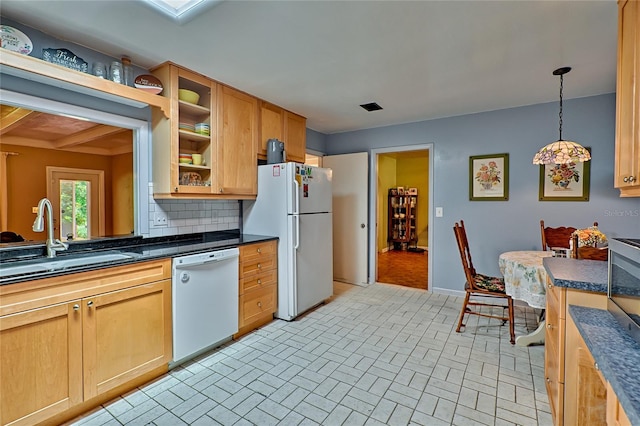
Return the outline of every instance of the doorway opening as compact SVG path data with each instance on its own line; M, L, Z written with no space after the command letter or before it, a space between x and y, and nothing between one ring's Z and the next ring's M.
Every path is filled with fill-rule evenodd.
M372 213L375 217L374 235L370 235L372 252L370 262L376 282L400 285L427 290L431 287L428 272L430 268L429 248L432 237L429 231L429 224L431 220L432 186L431 172L432 168L431 145L419 145L376 150L372 150L372 170L376 171L372 184Z
M47 197L51 201L54 213L54 230L58 238L62 240L84 240L104 234L105 224L105 179L103 170L97 170L46 166L47 178Z

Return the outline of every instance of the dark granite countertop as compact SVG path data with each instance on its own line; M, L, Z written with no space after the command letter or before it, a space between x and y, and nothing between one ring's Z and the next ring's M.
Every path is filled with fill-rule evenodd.
M45 265L49 262L65 259L86 257L103 254L114 254L125 253L130 257L98 263L85 264L24 274L0 277L0 285L15 283L87 271L163 258L168 258L234 247L259 242L278 239L278 237L243 234L237 231L222 231L173 236L146 238L127 236L119 238L107 238L95 240L88 242L75 242L70 244L69 249L58 254L56 258L48 259L44 256L44 244L23 245L9 249L2 250L0 260L0 268L13 265L38 264Z
M640 425L640 346L620 325L609 311L605 310L569 305L569 312L580 333L604 377L610 383L632 425Z
M608 262L595 260L584 260L550 257L543 258L543 265L554 285L558 287L602 293L607 293L608 287Z

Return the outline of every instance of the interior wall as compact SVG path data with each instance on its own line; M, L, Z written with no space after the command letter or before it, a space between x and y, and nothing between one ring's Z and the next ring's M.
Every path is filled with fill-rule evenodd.
M389 245L387 240L388 236L388 192L389 188L398 186L396 178L396 159L391 156L385 155L378 155L378 180L377 188L378 192L377 197L378 202L377 217L377 222L378 226L377 231L377 248L380 253Z
M133 170L133 153L126 153L112 157L112 168L113 178L111 182L112 198L112 215L113 219L112 224L112 235L120 235L131 234L134 230L134 217L133 219L134 205Z
M7 144L3 141L1 150L15 152L19 154L8 158L7 164L8 194L8 230L20 234L27 240L33 240L37 241L46 239L45 235L33 231L32 227L35 215L32 211L32 207L37 207L39 200L47 196L46 183L46 167L49 166L103 170L105 179L105 231L110 235L112 219L111 205L112 195L111 186L107 184L112 179L111 159L105 156L89 154L84 154Z
M405 188L417 188L418 191L416 217L416 229L418 240L417 245L421 247L428 247L428 222L429 218L428 214L429 208L428 204L429 178L429 162L428 151L426 151L427 156L417 155L419 156L403 155L397 159L397 186L402 186Z
M357 152L367 152L373 149L433 143L433 208L442 207L444 215L429 225L433 240L430 248L432 287L434 291L458 293L463 291L464 277L452 229L454 222L464 218L476 269L481 273L499 275L498 257L501 252L517 250L541 250L539 224L541 218L550 226L566 226L585 227L596 221L608 237L640 238L640 198L620 198L618 190L613 187L615 132L615 93L589 97L564 100L563 135L592 149L590 188L590 200L585 202L538 201L539 167L532 164L533 155L541 147L558 138L558 106L555 102L364 130L327 135L327 150L330 155ZM469 176L469 156L509 152L510 170L509 201L470 201L468 192Z

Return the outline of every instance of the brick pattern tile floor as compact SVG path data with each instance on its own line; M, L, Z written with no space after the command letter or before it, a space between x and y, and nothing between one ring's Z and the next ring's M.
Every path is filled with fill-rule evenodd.
M360 287L335 282L335 296L330 302L292 322L277 320L252 333L186 363L154 381L117 398L69 424L76 425L332 425L552 425L544 379L544 346L519 347L509 344L508 328L496 320L478 317L470 318L463 333L454 332L463 299L399 286L380 284ZM516 334L524 334L536 328L536 311L519 305L516 309Z

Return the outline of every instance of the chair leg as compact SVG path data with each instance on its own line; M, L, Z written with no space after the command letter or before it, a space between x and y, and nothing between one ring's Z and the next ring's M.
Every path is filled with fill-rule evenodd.
M508 299L508 314L509 318L510 338L510 342L511 344L515 344L514 320L514 307L513 300L510 296Z
M459 333L462 326L464 326L463 322L464 316L467 310L467 306L469 301L470 296L470 292L466 292L465 298L463 304L458 324L456 331L457 332Z

